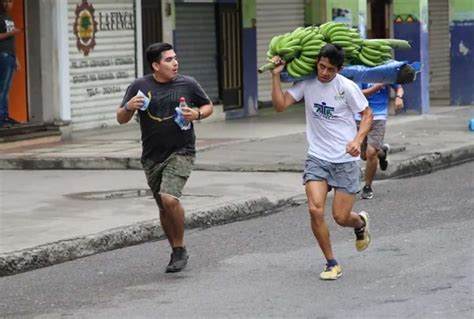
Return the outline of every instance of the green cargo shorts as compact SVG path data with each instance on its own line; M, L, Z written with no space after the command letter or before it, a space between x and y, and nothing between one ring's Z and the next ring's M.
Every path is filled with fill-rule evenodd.
M191 173L194 164L195 156L193 155L180 155L175 153L171 155L163 162L158 163L149 159L142 159L142 164L147 180L147 182L160 209L163 209L163 205L161 199L161 194L167 194L172 196L179 200L182 194L182 191Z

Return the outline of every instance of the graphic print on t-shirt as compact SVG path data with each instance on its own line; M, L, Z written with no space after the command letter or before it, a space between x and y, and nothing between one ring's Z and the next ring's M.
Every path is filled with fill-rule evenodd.
M339 92L338 93L338 94L334 96L334 100L337 101L344 101L345 99L345 95L344 97L345 91L341 91Z
M6 32L10 32L14 30L15 26L14 22L10 20L5 20Z
M152 92L151 96L149 109L148 114L150 114L154 117L165 118L175 115L175 108L179 103L179 98L184 95L183 91L174 91L169 89L167 90L156 90Z
M323 117L327 119L335 118L333 113L335 109L336 108L327 105L326 102L322 102L321 104L317 103L314 103L313 108L313 113L314 117L318 117L319 118Z

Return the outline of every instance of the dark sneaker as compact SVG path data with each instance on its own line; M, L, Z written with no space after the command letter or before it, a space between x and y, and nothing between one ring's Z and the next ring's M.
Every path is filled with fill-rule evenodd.
M366 186L363 187L361 197L363 199L372 199L374 195L371 186L366 185Z
M177 248L173 248L173 252L172 252L170 261L166 268L166 273L173 273L182 271L186 266L188 261L189 257L185 248L183 247L175 247Z
M7 117L4 121L4 122L14 125L21 124L21 123L9 117Z
M10 123L5 121L1 121L0 124L0 128L11 128L13 125Z
M379 156L379 161L380 169L383 171L387 170L388 164L387 158L390 151L390 145L388 144L383 144L382 149L385 155Z

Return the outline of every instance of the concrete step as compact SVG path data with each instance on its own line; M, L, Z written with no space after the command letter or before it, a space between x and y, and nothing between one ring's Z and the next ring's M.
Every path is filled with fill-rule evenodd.
M59 142L61 139L61 132L59 127L52 126L41 124L19 124L9 128L0 128L0 150L10 149L19 147L50 143Z

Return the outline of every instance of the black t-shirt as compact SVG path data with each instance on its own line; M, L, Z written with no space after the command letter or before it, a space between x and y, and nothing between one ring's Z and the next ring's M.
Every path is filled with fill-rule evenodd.
M15 36L11 36L5 39L1 40L0 41L0 52L5 53L12 55L16 55L15 40ZM4 33L12 31L14 28L14 23L12 19L7 15L3 14L0 14L0 33Z
M186 154L195 154L195 136L193 124L189 130L182 130L174 120L175 109L179 104L179 98L184 96L189 107L199 107L211 103L209 98L197 81L191 76L180 75L173 81L165 83L158 82L154 79L152 73L143 77L136 79L127 89L121 105L122 107L140 90L151 99L147 110L138 112L142 138L142 145L143 149L142 156L143 159L151 159L157 162L162 162L173 153Z

